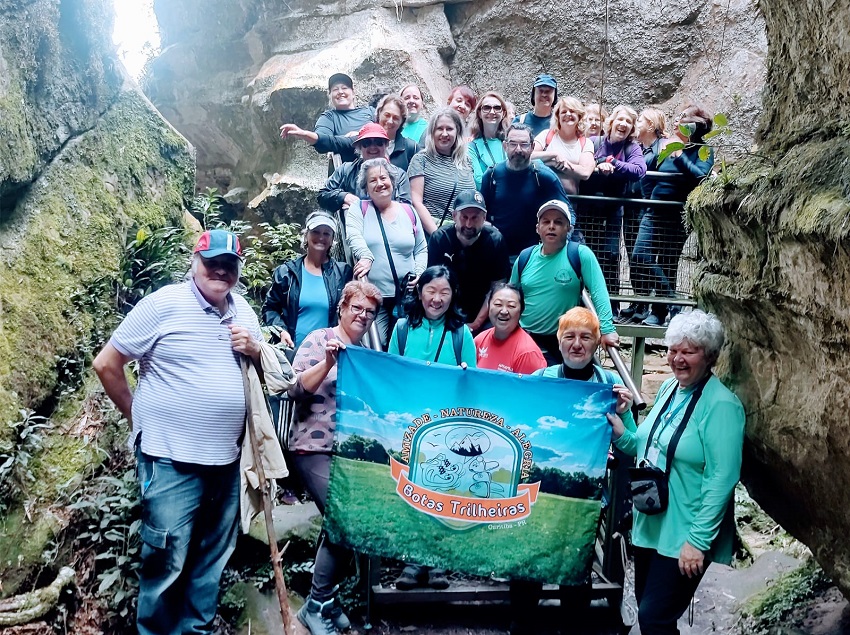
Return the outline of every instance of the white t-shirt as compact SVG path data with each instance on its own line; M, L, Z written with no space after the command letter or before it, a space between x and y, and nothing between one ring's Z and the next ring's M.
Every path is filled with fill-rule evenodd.
M586 137L577 139L572 142L566 142L556 133L546 148L546 139L549 133L549 129L536 136L535 142L548 151L561 153L565 154L567 160L572 163L578 163L581 153L589 153L593 158L594 150L592 141ZM582 146L582 140L584 145Z

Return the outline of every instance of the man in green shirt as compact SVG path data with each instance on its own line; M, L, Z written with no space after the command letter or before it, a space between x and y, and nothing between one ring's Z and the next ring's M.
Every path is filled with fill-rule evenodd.
M542 243L534 247L526 260L521 255L514 264L510 282L521 286L525 295L526 307L521 316L520 324L538 344L550 364L560 363L559 347L556 335L559 317L568 310L581 304L581 293L583 286L588 289L601 325L603 346L619 346L619 339L613 323L610 300L600 266L594 253L584 245L577 245L578 258L581 266L578 274L572 265L569 256L568 238L571 228L570 206L559 200L552 200L543 204L538 211L536 229Z

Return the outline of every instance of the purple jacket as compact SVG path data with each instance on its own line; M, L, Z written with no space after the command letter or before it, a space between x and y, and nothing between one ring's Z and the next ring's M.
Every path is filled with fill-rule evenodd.
M628 182L637 181L645 176L647 168L640 144L633 140L617 143L611 143L606 136L590 138L596 148L595 156L597 163L603 162L608 156L614 157L611 162L614 166L614 174L607 176L594 172L589 179L581 184L581 194L595 194L618 197L623 196Z

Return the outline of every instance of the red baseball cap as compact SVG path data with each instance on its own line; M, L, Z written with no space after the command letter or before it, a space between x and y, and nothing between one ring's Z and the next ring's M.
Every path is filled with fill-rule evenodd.
M384 128L380 125L376 123L367 123L359 130L356 142L360 141L367 138L379 138L388 141L390 140Z

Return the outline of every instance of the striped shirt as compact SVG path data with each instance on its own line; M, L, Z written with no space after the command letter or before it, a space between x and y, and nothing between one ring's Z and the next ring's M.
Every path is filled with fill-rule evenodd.
M245 299L238 295L230 294L228 311L223 315L203 298L193 281L167 286L144 298L133 308L114 332L110 342L119 352L140 361L140 374L132 405L133 430L129 442L131 449L140 433L142 451L150 456L203 465L228 465L239 458L241 437L245 428L246 405L239 356L231 347L229 325L240 325L249 329L255 338L261 338L257 317Z
M423 149L412 158L407 172L410 182L419 177L424 177L423 203L438 226L444 217L446 222L451 222L454 200L457 194L465 190L475 190L476 186L471 165L468 156L464 158L464 168L458 169L451 157L438 154L434 157Z

